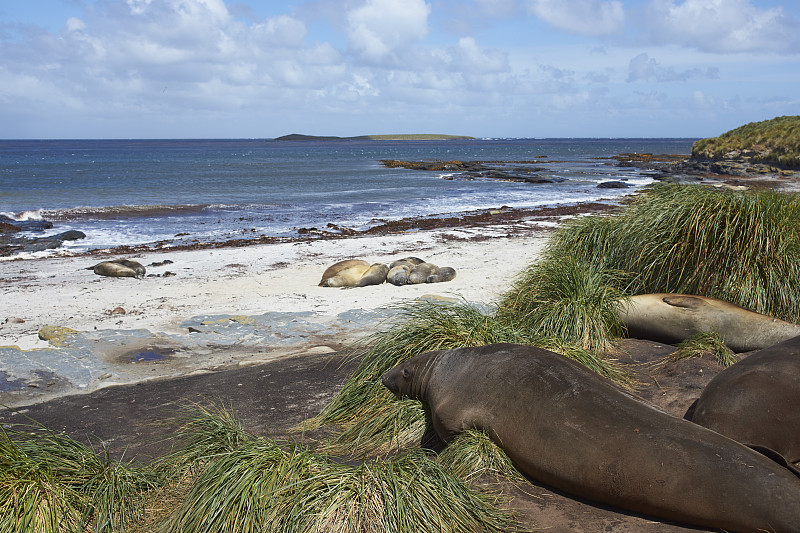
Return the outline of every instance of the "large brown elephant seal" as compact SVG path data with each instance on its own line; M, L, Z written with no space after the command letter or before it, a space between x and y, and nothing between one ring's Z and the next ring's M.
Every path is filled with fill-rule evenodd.
M94 270L94 274L111 277L127 277L144 278L146 271L145 267L136 261L127 259L116 259L114 260L104 261L86 269Z
M351 259L338 262L332 265L325 270L320 281L319 286L328 287L343 287L355 285L370 268L370 264L365 261L356 259Z
M630 396L605 379L566 357L541 349L523 345L499 344L425 353L412 358L384 374L382 383L398 397L412 397L427 403L435 432L446 442L468 427L485 431L528 476L571 494L631 511L690 524L739 532L797 533L800 522L800 481L792 472L742 444L689 421L666 414Z
M630 337L645 339L670 344L677 343L698 332L716 332L722 336L726 345L736 352L743 352L765 348L796 336L800 335L800 325L794 324L748 310L728 302L714 298L680 294L658 293L633 296L629 301L622 304L620 310L620 317L627 330Z
M759 450L766 448L777 452L790 462L800 461L800 337L796 337L756 352L717 374L704 389L695 405L691 421Z

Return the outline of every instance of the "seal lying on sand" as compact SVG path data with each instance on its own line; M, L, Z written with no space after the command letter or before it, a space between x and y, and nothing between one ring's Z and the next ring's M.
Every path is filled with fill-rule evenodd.
M722 336L726 345L736 352L743 352L765 348L796 336L800 335L800 325L794 324L748 310L728 302L713 298L681 294L659 293L633 296L629 301L621 306L620 315L630 337L645 339L671 344L677 343L698 332L716 332Z
M412 397L428 404L435 432L446 442L469 427L485 431L527 475L576 496L633 511L680 522L738 532L770 531L777 533L797 532L800 521L800 480L787 469L743 445L703 427L665 413L631 397L600 376L566 357L528 345L498 344L479 347L430 352L418 355L384 374L382 383L398 397Z
M127 259L114 259L116 260L105 261L97 264L91 267L87 267L87 270L93 270L95 274L112 277L128 277L143 278L146 272L145 267L139 263L135 261Z
M380 285L386 281L389 268L386 264L380 263L375 263L369 267L369 268L353 286L354 287L362 287L370 285Z
M721 372L708 383L696 403L690 419L694 422L761 451L765 448L777 452L789 462L800 462L800 337L796 337L756 352Z
M370 268L370 264L362 260L350 259L338 262L332 265L325 270L320 281L319 286L328 287L342 287L354 285Z
M369 285L375 285L382 284L386 279L389 268L384 264L380 263L376 263L372 265L362 260L351 259L338 262L326 269L318 286L331 287L363 287Z

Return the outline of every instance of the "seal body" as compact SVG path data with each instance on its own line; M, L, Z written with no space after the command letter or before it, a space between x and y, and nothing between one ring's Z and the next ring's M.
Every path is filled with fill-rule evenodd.
M521 471L536 479L571 494L627 510L690 524L739 532L771 531L775 533L797 532L800 521L800 480L790 471L738 442L688 421L666 414L628 395L608 381L579 364L553 352L522 345L500 344L419 354L384 374L383 384L399 397L413 397L429 404L433 428L445 443L467 428L483 429L509 456Z
M360 279L370 268L370 264L365 261L356 259L350 259L338 262L332 265L325 270L320 281L319 286L328 287L343 287L355 285Z
M405 265L411 268L417 265L425 262L423 259L416 257L411 256L397 260L393 262L389 265L390 270L395 267Z
M425 262L414 266L410 271L408 277L408 284L418 284L425 283L429 276L438 273L439 267L434 264Z
M796 337L756 352L717 374L704 389L695 405L691 420L696 423L757 449L767 448L780 454L789 462L800 462L800 337Z
M114 259L116 260L105 261L97 264L90 268L95 274L112 277L128 277L143 278L146 272L145 267L139 263L135 261L127 259Z
M411 268L406 264L399 264L391 267L387 274L387 282L392 284L398 286L404 285L408 283L408 276L410 272Z
M680 294L659 293L634 296L620 308L620 317L627 330L630 337L645 339L671 344L677 343L698 332L716 332L722 336L726 345L736 352L743 352L765 348L800 335L800 325L794 324L748 310L728 302L713 298Z
M356 287L362 287L372 285L380 285L386 281L389 270L388 265L381 263L375 263L369 267L369 268L353 286Z
M431 283L446 282L450 281L456 277L456 271L451 267L440 267L438 271L428 276L425 283Z

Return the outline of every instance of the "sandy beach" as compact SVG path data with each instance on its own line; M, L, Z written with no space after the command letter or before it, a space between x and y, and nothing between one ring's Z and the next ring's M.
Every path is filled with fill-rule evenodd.
M463 227L404 232L398 234L194 250L144 252L127 255L58 257L0 261L3 295L0 307L0 372L7 384L0 386L0 401L8 405L20 405L75 392L88 392L105 386L255 364L289 355L334 352L362 336L385 327L385 307L420 298L453 298L488 305L508 288L512 279L538 256L554 223L539 220L477 228ZM387 263L406 256L417 256L435 264L456 268L457 277L448 283L396 286L389 284L349 289L318 287L322 272L334 262L351 258ZM86 269L100 261L125 256L148 266L145 279L101 277ZM48 340L40 339L40 331L47 326L61 328Z

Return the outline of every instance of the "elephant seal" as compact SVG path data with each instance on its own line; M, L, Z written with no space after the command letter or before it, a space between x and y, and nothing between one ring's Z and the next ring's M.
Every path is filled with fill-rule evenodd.
M389 265L390 270L395 267L403 265L407 265L410 269L417 265L425 262L424 260L417 257L413 257L408 257L397 260L393 262Z
M410 271L408 277L408 284L418 284L425 283L429 276L436 274L439 270L439 267L434 264L425 262L414 266Z
M135 261L127 259L116 259L114 260L104 261L86 269L94 271L95 274L111 277L128 277L143 278L146 272L145 267L139 263Z
M633 296L620 306L620 317L627 330L630 337L645 339L671 344L677 343L698 332L716 332L722 336L726 345L736 352L743 352L765 348L796 336L800 335L800 325L794 324L748 310L728 302L714 298L680 294L658 293Z
M486 432L524 473L569 494L631 511L689 524L744 533L766 531L777 533L797 532L800 521L800 480L785 468L736 441L688 421L663 412L637 400L597 374L559 354L524 345L497 344L478 347L429 352L414 357L383 374L383 384L397 396L415 398L428 404L434 432L446 443L463 430L473 427Z
M325 270L320 281L319 286L328 287L343 287L355 285L370 268L370 264L362 260L350 259L338 262L332 265Z
M763 452L765 448L776 452L792 463L800 460L800 337L796 337L756 352L717 374L705 387L696 403L690 419L696 423Z
M370 285L380 285L386 281L389 270L388 265L381 263L375 263L369 267L369 268L353 286L354 287L362 287Z
M406 264L400 264L390 268L387 274L387 282L392 284L398 286L404 285L408 283L408 276L411 270L411 268Z
M446 282L450 281L456 277L456 271L451 267L440 267L437 272L433 273L426 278L426 283L433 283Z

